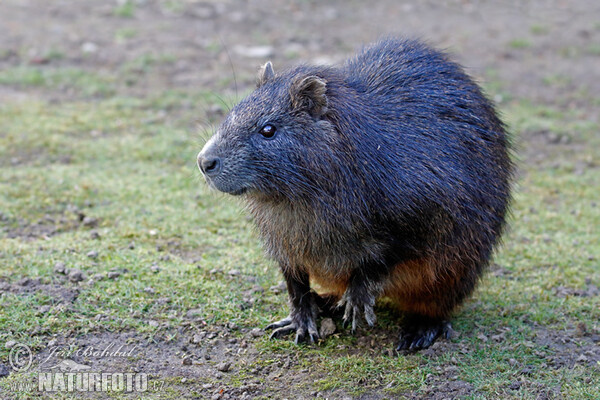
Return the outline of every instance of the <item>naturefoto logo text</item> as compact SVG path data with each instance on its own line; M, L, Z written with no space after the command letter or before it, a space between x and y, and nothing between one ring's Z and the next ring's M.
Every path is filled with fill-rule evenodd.
M144 392L148 390L149 379L146 373L94 371L92 366L73 360L73 358L89 360L94 359L120 357L128 358L134 356L138 346L128 348L123 345L116 347L112 343L103 348L88 347L75 349L58 346L51 346L48 354L38 366L37 382L31 382L41 392ZM26 344L18 343L10 350L9 361L14 372L27 372L33 366L33 356L31 350ZM158 382L153 382L153 389L156 391Z

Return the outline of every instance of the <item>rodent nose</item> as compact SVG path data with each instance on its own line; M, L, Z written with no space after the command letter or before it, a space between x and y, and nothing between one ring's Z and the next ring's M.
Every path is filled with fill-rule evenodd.
M198 165L202 172L206 175L215 175L220 171L221 167L221 162L220 158L212 156L202 156L202 155L198 157Z

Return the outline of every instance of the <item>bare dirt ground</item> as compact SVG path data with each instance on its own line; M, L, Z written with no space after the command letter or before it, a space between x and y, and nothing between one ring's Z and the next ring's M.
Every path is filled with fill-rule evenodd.
M146 91L171 88L222 88L222 82L236 74L240 92L252 84L258 65L270 58L278 68L302 61L309 62L334 62L342 60L361 46L385 35L398 34L422 38L453 53L472 75L480 77L490 70L508 93L535 101L564 104L570 100L570 95L582 90L596 94L600 89L600 71L597 67L598 58L591 46L600 39L597 27L600 5L592 1L434 1L412 2L378 1L368 5L358 1L304 2L264 1L182 1L176 2L138 1L130 19L115 15L115 2L7 0L2 3L2 29L0 66L25 62L36 63L52 62L60 66L75 66L97 71L111 71L148 53L169 54L174 61L163 66L161 73L123 90ZM546 84L548 78L561 75L569 77L569 81L559 86ZM45 59L50 51L61 51L60 60Z
M584 110L591 119L598 119L597 105L588 100L600 93L600 28L600 2L579 0L569 1L472 1L462 0L407 2L388 0L371 2L347 1L195 1L164 2L147 0L134 1L134 12L123 17L114 10L125 2L17 0L3 0L0 4L0 69L25 64L49 64L58 68L78 68L109 76L124 65L134 65L149 54L165 59L150 74L143 73L141 65L138 78L117 88L118 94L141 96L173 89L211 91L235 98L252 87L257 68L267 60L273 60L276 70L299 62L335 63L342 60L361 46L385 35L398 34L424 38L435 46L448 49L480 82L500 85L495 100L501 104L510 98L519 98L564 109ZM122 361L124 367L168 377L183 378L199 374L216 377L227 373L228 368L245 368L260 357L251 340L263 332L238 331L236 326L202 328L191 313L188 325L181 328L187 338L169 342L169 332L150 340L135 333L90 335L76 340L76 345L102 347L109 343L139 346L139 357ZM248 368L248 381L224 394L210 383L199 390L204 396L218 398L250 398L263 392L260 381L252 375L270 376L269 381L286 395L294 397L292 387L311 375L309 369L293 377L285 373L300 361L291 356L265 366ZM577 143L559 142L541 132L521 132L526 162L539 163L550 162L553 152L577 151ZM564 337L555 337L553 333L540 331L535 341L554 345L558 350L552 363L575 363L571 336L578 336L576 330ZM63 102L77 94L34 87L19 91L0 86L0 102L29 96ZM1 284L3 290L18 292L42 290L57 298L66 306L78 294L30 281L15 285ZM453 380L428 398L454 398L472 393L469 383ZM374 331L358 351L384 351L383 345L373 345L372 340L389 333ZM427 352L442 353L457 343L439 342ZM588 356L591 363L600 360L599 348L590 343ZM196 361L191 366L181 362L181 353L191 354ZM99 363L95 367L105 367L103 359L91 360L75 357L74 361ZM50 349L35 356L39 360L45 359ZM385 398L384 394L369 394L366 398ZM117 369L121 366L111 359L110 367ZM302 394L307 397L319 394L308 391ZM449 368L446 377L451 378L454 369ZM542 143L540 148L527 143ZM335 399L345 393L333 393Z

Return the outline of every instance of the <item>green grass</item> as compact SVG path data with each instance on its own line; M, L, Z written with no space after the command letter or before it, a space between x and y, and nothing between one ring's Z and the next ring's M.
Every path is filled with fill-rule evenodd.
M123 18L133 18L135 15L136 7L133 0L129 0L119 1L119 4L115 7L113 11L114 15Z
M528 39L520 38L515 38L509 42L509 46L514 49L524 49L529 48L533 45L532 44Z
M65 92L69 90L89 96L107 96L114 93L114 77L91 72L76 68L35 67L35 66L22 65L22 66L13 67L0 70L0 85L7 85L22 88L33 87L51 89ZM61 53L54 52L49 54L48 57L55 59L59 58Z
M0 293L0 362L6 363L9 351L2 345L10 339L25 342L38 352L52 335L77 335L102 331L135 331L151 336L162 330L177 333L188 310L196 308L208 326L233 322L244 329L263 325L286 313L285 295L265 291L253 307L243 307L243 293L256 284L267 289L281 280L275 266L264 257L252 227L237 200L208 191L193 163L202 142L191 126L216 99L211 95L167 92L145 98L79 99L55 103L38 100L2 103L0 112L0 280L13 284L24 278L39 278L45 283L80 289L77 300L65 307L43 290L32 294ZM600 296L555 295L560 287L574 291L600 284L599 189L598 184L598 125L580 113L513 100L502 111L515 132L544 131L568 132L574 142L584 145L576 152L549 152L553 166L528 164L524 159L510 229L495 260L504 273L488 275L472 299L457 315L453 325L460 335L446 354L432 356L423 353L394 357L359 346L359 339L343 332L317 347L297 346L288 341L254 340L265 365L291 354L300 361L297 369L308 370L312 379L304 383L306 390L341 390L354 396L376 390L393 398L409 392L425 397L452 379L471 385L475 394L468 398L507 398L532 399L556 389L564 398L594 399L600 391L600 366L553 367L549 361L560 349L535 342L540 332L569 337L580 323L592 332L600 330ZM51 89L67 84L84 93L95 93L99 84L110 86L110 80L93 75L23 68L0 72L0 84ZM53 270L57 261L82 270L88 278L117 269L123 273L118 279L102 279L93 284L63 282ZM388 328L385 338L391 348L395 339L393 314L381 309L379 325ZM81 214L97 219L100 239L93 239L90 228L80 223ZM242 385L249 371L242 369L227 376L231 385ZM7 380L0 380L0 388L24 378L14 374ZM178 118L155 117L165 110L178 113ZM99 252L96 260L85 255L92 250ZM576 168L581 161L590 167L580 171ZM47 315L39 311L41 306L51 306ZM53 233L35 235L50 226ZM518 381L516 390L508 387Z
M536 35L544 35L548 33L549 33L550 30L549 27L541 24L535 24L530 27L530 32Z

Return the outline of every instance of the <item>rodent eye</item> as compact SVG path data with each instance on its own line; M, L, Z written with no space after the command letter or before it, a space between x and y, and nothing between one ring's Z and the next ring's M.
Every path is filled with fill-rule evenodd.
M270 124L266 124L260 129L260 133L263 137L268 138L272 138L275 134L277 129L276 128L276 127Z

